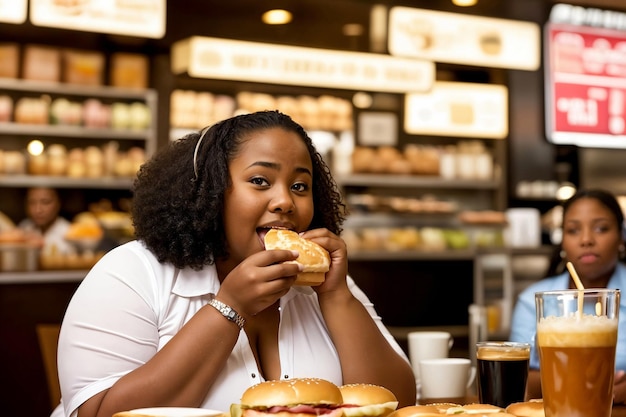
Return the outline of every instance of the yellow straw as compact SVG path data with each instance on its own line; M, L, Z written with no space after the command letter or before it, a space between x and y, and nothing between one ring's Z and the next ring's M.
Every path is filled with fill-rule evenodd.
M582 317L583 304L584 300L584 294L581 292L585 289L572 263L571 262L567 262L566 266L578 290L579 290L577 308L578 306L577 316L578 318Z
M585 289L572 263L571 262L567 262L566 266L571 275L578 290L582 290L581 291Z

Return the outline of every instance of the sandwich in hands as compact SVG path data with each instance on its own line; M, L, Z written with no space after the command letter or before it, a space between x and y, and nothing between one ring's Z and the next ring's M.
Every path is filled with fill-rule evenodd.
M331 382L316 378L295 378L287 380L279 380L262 382L249 388L242 394L241 403L231 405L231 417L313 417L317 416L328 417L343 417L343 411L341 407L343 401L341 392L337 386Z
M398 401L393 392L384 387L371 384L348 384L339 387L343 398L343 412L346 417L385 417L396 409L398 405Z
M287 229L270 229L264 237L265 249L270 250L280 249L285 250L294 250L299 252L298 258L290 263L298 263L304 265L304 269L298 274L294 285L301 285L316 286L322 284L325 279L325 273L328 272L330 265L330 257L327 251L319 245L309 240L300 237L298 233Z

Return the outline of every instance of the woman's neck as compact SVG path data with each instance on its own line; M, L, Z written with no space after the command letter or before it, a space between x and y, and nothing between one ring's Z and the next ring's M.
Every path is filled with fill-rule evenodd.
M224 280L230 272L234 269L234 265L232 263L229 259L223 259L219 260L216 260L215 263L217 273L220 283L224 281Z

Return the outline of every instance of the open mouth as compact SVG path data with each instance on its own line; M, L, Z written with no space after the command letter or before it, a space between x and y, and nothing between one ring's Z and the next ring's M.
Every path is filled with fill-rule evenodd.
M262 246L265 250L265 245L264 240L265 236L269 230L274 229L290 230L286 227L274 226L271 227L260 227L256 229L258 235Z

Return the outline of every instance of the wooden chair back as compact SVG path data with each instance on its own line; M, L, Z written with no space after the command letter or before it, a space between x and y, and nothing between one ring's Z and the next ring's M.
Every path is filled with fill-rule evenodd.
M59 404L61 396L60 389L60 385L58 377L57 358L57 350L60 328L60 324L37 324L36 329L37 335L48 386L52 410Z

